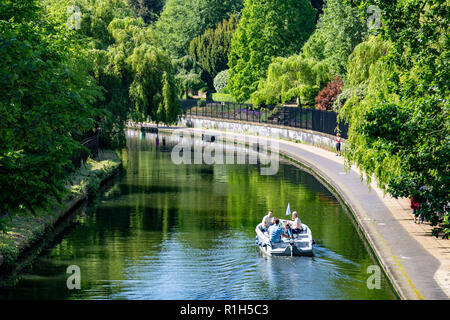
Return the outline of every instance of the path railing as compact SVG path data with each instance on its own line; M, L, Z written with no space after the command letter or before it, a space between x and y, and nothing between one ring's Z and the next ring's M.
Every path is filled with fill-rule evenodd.
M338 130L337 113L330 111L323 111L310 108L305 108L286 106L269 106L255 110L250 104L189 99L181 101L181 106L184 112L188 116L198 116L229 120L271 124L311 130L333 135L340 131L342 138L347 139L348 125L340 122Z
M72 158L72 162L75 167L76 168L80 168L83 162L85 162L90 155L93 158L97 157L99 148L99 137L98 130L95 134L85 139L81 142L81 145L88 149L90 151L83 150L75 157Z

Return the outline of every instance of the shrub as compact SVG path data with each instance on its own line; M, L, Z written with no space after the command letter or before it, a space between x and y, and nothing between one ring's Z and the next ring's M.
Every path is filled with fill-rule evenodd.
M227 85L229 72L228 70L224 70L224 71L219 72L215 78L214 79L214 87L217 93L227 93L226 91L226 87Z
M331 82L324 88L320 91L315 100L316 109L321 110L332 110L333 103L336 101L337 97L341 94L343 86L343 80L337 75L334 80Z

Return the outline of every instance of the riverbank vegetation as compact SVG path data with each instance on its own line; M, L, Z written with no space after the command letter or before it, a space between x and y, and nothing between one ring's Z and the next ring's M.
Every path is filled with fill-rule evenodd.
M148 120L167 124L176 122L180 113L179 100L198 90L234 101L251 101L255 108L270 104L290 104L339 112L339 120L349 123L349 136L345 151L347 165L357 165L369 179L375 178L381 188L397 197L415 197L422 205L422 213L436 226L435 233L450 234L448 221L449 187L449 63L448 0L393 1L301 0L262 1L258 0L97 0L5 0L0 3L0 50L3 58L0 62L0 215L29 212L48 205L48 194L61 199L72 157L81 150L80 139L99 130L102 146L119 149L125 142L123 130L127 120L139 121Z
M54 198L50 198L47 206L36 210L36 214L31 214L23 213L12 216L3 216L0 222L8 226L6 232L0 234L0 266L2 270L10 269L15 263L22 253L53 228L56 222L60 219L73 207L80 201L84 200L87 197L93 197L98 191L102 181L110 177L120 169L121 162L117 154L112 151L102 151L96 160L90 159L77 170L69 175L68 179L65 185L66 192L63 197L61 203Z

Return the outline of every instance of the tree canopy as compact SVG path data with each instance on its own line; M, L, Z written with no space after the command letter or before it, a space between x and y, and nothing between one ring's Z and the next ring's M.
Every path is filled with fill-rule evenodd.
M203 77L207 82L212 89L214 79L218 73L228 68L228 57L231 47L231 40L236 29L238 22L235 16L231 15L229 19L225 19L214 28L207 29L203 34L193 39L190 44L189 50L189 54L198 64L207 75Z
M243 0L167 0L159 20L155 23L155 30L160 40L161 45L175 58L180 58L188 54L189 46L190 42L196 37L202 34L206 29L215 27L218 23L227 18L232 14L238 13L241 9Z
M268 67L274 57L286 57L298 52L314 30L315 12L309 0L275 0L271 1L255 0L245 0L240 21L232 40L229 58L229 72L228 91L239 101L246 101L257 88L259 81L265 78Z
M323 87L337 75L341 78L345 79L348 59L354 48L365 36L365 26L358 20L358 10L339 0L327 0L323 9L323 13L320 17L315 31L297 54L285 59L276 59L269 65L266 79L260 82L257 90L252 95L252 104L257 105L262 103L271 104L283 103L292 99L298 99L298 103L313 105L315 97Z
M356 55L373 57L372 61L379 56L373 48L376 40L363 45L353 59L354 67L349 66L349 80L353 85L363 82L368 83L363 98L346 102L342 111L342 118L350 123L349 136L346 149L346 157L349 164L356 164L366 175L369 181L372 176L376 178L378 185L395 197L414 197L420 204L423 213L435 226L439 219L444 219L443 227L435 229L435 234L442 230L447 236L450 232L450 226L448 222L449 186L450 179L448 161L450 152L449 73L450 37L448 31L449 6L448 1L364 1L360 6L379 5L383 24L380 33L381 39L389 44L389 49L384 57L359 71L358 60Z
M169 57L162 49L158 48L151 28L140 18L136 18L125 0L75 1L81 14L80 29L69 30L67 22L74 10L69 10L66 2L61 0L23 1L0 1L0 49L2 57L0 64L0 161L0 214L34 211L47 205L53 196L60 200L65 190L66 179L72 166L71 160L82 150L81 140L90 133L100 128L102 147L124 147L124 124L128 119L139 120L150 118L157 122L170 123L175 122L179 113L178 88L174 75L174 68Z
M71 158L82 148L76 138L81 137L94 127L94 119L101 114L90 105L101 97L101 89L85 67L85 60L82 47L76 44L72 32L40 18L42 11L36 1L1 1L0 9L0 88L0 213L34 212L38 208L47 206L50 194L60 199L65 189L64 180L67 170L71 165Z

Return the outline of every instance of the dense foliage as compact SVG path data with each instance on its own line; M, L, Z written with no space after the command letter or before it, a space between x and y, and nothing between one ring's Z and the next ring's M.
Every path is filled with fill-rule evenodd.
M166 0L166 3L158 21L155 23L155 30L159 37L162 45L173 57L180 58L188 54L189 46L190 42L196 37L201 35L207 28L213 28L224 19L226 19L232 14L238 13L241 9L243 0Z
M156 46L156 41L150 28L142 19L136 19L126 0L74 1L75 9L62 0L44 0L40 3L32 0L17 1L1 1L0 6L0 49L2 58L0 62L0 117L1 121L0 134L0 214L33 211L48 204L52 196L60 200L64 190L68 171L72 166L71 159L81 151L81 140L99 128L103 147L124 147L124 123L129 119L137 120L150 119L157 122L170 123L176 121L179 112L178 87L172 62L167 54ZM74 13L79 13L79 27L71 31L67 26Z
M349 164L354 163L365 172L368 179L374 176L381 187L395 197L414 197L421 205L421 210L425 217L435 225L441 218L444 223L441 228L434 229L436 236L441 230L448 236L450 229L448 222L449 188L450 179L449 170L450 140L449 89L450 34L448 31L449 15L449 1L365 1L360 6L377 5L381 8L383 26L380 31L383 41L390 43L387 55L364 69L356 62L353 74L348 75L354 85L366 81L365 97L346 102L342 111L342 117L351 124L346 150L346 157ZM377 57L375 50L370 50L370 42L360 60L365 60L365 56Z
M51 194L59 199L64 189L64 178L71 163L70 159L81 147L75 138L83 135L94 127L94 118L99 115L98 111L90 107L93 102L101 97L100 88L84 67L85 59L82 55L83 49L75 43L71 32L66 29L42 19L40 10L36 1L1 1L0 7L0 103L0 214L33 211L47 205Z
M345 80L348 58L354 48L364 37L366 30L365 26L358 20L358 11L347 3L337 0L328 0L323 8L324 12L319 19L316 30L302 48L299 54L290 57L286 59L275 59L269 67L266 79L260 82L257 91L253 92L251 101L254 105L267 104L277 104L296 99L299 104L313 105L315 97L323 87L337 75Z
M214 79L214 87L217 93L226 93L226 89L228 81L229 71L228 69L218 73L216 77Z
M163 9L166 0L129 0L130 7L132 8L136 15L140 17L147 23L157 20L162 9Z
M325 87L321 90L315 99L315 103L316 109L321 110L333 110L333 105L337 98L342 92L343 84L342 79L337 75L333 81L332 81Z
M274 57L286 57L299 51L314 29L315 15L315 9L313 9L309 0L275 0L271 1L255 0L246 0L241 14L241 18L237 29L233 36L229 58L230 71L228 85L228 91L239 101L246 101L257 88L258 82L266 77L268 67Z
M230 18L221 22L213 30L212 28L208 29L201 35L193 39L190 44L189 50L189 54L198 64L202 69L205 74L204 78L210 87L212 87L214 79L218 73L228 68L228 57L231 47L231 40L237 26L237 20L233 15Z

